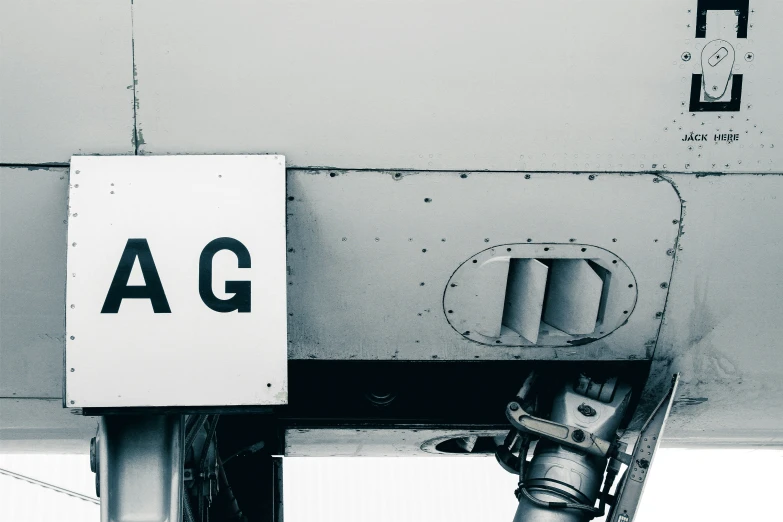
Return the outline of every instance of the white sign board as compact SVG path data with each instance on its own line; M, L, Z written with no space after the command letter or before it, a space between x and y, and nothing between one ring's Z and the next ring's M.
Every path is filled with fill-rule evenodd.
M286 232L285 227L285 168L283 156L259 156L73 157L71 162L68 231L66 320L65 405L69 407L228 406L286 404L287 398Z

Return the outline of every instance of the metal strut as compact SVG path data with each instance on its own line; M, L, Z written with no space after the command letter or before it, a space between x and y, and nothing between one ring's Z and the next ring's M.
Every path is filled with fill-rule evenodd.
M519 476L519 486L515 493L520 503L514 522L580 522L604 515L607 504L612 505L608 522L631 522L641 497L641 492L676 391L677 375L673 377L672 386L644 426L632 456L625 453L626 445L620 441L617 432L630 398L631 387L615 380L593 381L582 375L573 385L567 384L554 397L549 420L535 416L537 399L531 391L536 377L531 374L515 399L507 405L506 416L514 428L496 451L496 458L504 469ZM616 497L610 496L610 490L624 463L627 467ZM525 460L532 440L537 440L534 457L529 463Z

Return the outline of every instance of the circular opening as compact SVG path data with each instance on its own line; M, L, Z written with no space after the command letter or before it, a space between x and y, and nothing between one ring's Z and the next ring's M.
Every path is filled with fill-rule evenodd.
M545 251L549 251L550 250L549 247L545 247L544 250Z
M471 262L476 263L477 263L477 259L476 261L475 259Z

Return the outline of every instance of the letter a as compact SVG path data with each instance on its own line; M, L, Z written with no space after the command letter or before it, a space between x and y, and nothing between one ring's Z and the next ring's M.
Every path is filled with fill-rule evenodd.
M149 299L154 313L171 313L167 299L146 238L128 240L120 260L103 306L100 313L118 313L121 304L123 299ZM134 263L137 258L146 284L142 286L129 286L128 283Z

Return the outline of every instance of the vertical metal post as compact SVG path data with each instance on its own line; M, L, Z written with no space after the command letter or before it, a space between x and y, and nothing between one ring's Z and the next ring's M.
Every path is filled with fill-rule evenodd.
M273 511L272 522L284 522L283 497L283 457L276 457L272 459L273 461L273 498Z
M184 444L183 425L181 415L110 415L101 418L97 442L97 453L102 522L180 522L182 515Z

